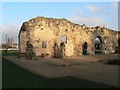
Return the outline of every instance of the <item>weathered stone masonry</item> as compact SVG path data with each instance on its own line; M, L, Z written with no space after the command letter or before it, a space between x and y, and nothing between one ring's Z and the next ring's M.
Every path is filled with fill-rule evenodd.
M24 22L19 33L19 37L18 35L19 41L19 46L20 56L25 56L32 59L36 58L36 56L47 56L54 57L73 56L77 56L85 54L92 55L90 54L95 54L97 50L101 52L102 53L115 53L118 46L118 32L107 28L98 26L96 27L88 27L84 25L81 25L75 24L63 18L59 19L49 18L41 17L37 17L25 22ZM98 38L100 43L99 45L95 44L95 39Z

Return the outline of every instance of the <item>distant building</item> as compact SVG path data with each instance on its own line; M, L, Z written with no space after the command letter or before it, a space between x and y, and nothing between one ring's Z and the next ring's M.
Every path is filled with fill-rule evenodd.
M2 48L2 43L0 43L0 48Z
M14 43L12 47L12 48L16 48L17 49L18 48L18 44L16 43Z
M1 48L6 48L6 43L2 43L1 46Z
M17 51L18 49L18 44L16 43L13 44L12 47L8 47L8 45L6 48L6 43L2 43L0 46L0 51L5 51L3 50L12 51Z
M11 48L13 47L14 42L14 38L13 37L9 37L8 40L8 47Z

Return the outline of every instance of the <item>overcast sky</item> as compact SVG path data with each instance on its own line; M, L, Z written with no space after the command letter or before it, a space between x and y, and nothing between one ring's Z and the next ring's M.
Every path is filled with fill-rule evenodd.
M18 33L23 22L24 22L32 18L39 16L51 17L56 18L66 18L71 21L78 24L85 24L85 25L94 27L97 26L104 26L111 29L118 30L118 13L117 11L118 7L118 3L116 2L79 2L74 3L72 2L62 2L64 3L56 2L35 2L5 2L3 3L2 4L2 18L1 17L0 20L2 19L2 24L0 21L0 29L2 30L2 41L5 42L5 36L6 32L11 38L11 36L14 37L15 42L19 41L18 40Z

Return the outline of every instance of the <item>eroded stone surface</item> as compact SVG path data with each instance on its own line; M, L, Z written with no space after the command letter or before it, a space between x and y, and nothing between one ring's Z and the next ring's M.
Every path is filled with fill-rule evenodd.
M20 53L25 53L34 52L34 53L35 56L39 56L44 55L53 57L53 56L57 57L70 56L74 56L83 55L83 45L86 41L87 45L87 54L95 54L95 46L94 42L95 38L100 37L101 39L102 44L101 45L101 52L104 53L114 53L116 49L118 46L118 32L107 28L98 26L96 27L88 27L84 25L81 25L75 24L71 22L66 19L58 19L42 17L37 17L25 22L24 22L19 33L19 43ZM66 36L66 42L64 42L64 49L61 50L60 47L61 43L61 36L64 36L62 35ZM43 48L42 46L44 40L46 43L46 48ZM33 47L32 49L28 47L27 43L31 44ZM54 43L58 44L57 45L57 47L56 47Z

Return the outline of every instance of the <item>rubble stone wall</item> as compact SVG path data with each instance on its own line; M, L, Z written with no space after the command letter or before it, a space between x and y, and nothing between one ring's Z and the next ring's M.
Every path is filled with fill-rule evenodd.
M107 28L98 26L96 27L88 27L84 25L81 25L75 24L63 18L61 19L48 18L42 17L37 17L25 22L24 22L21 28L19 35L19 49L21 53L30 52L31 52L31 49L28 49L27 44L28 43L32 45L36 56L47 55L53 56L57 55L54 53L58 53L59 56L61 52L62 52L64 56L74 56L83 55L83 44L86 43L87 43L87 54L95 54L95 46L94 41L97 36L101 37L102 43L102 53L113 53L115 52L115 48L118 47L118 32ZM62 42L61 43L61 38L62 36L66 36L66 41L64 44L64 51L56 50L59 49ZM42 42L45 41L46 41L46 48L43 48L42 46ZM55 43L57 44L57 48L55 47Z
M19 42L19 48L20 52L25 53L26 53L26 31L25 33L24 31L20 33Z

